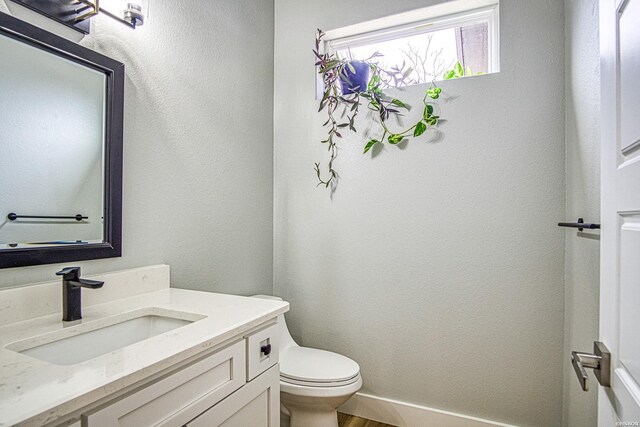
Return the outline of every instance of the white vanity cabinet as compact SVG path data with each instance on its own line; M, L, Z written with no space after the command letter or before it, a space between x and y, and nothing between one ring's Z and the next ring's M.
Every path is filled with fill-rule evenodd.
M271 325L254 330L222 348L214 350L178 369L139 387L124 395L82 415L82 427L133 427L152 426L173 427L256 426L275 427L279 425L279 377L277 324Z
M61 296L59 280L37 285L3 290L0 295L3 305L0 311L0 427L29 427L208 426L279 426L279 392L278 317L289 310L289 304L283 301L171 288L169 265L158 265L97 275L89 278L105 282L103 288L87 292L83 297L83 320L70 326L61 321L60 305L52 302ZM156 328L157 319L172 320L170 329Z

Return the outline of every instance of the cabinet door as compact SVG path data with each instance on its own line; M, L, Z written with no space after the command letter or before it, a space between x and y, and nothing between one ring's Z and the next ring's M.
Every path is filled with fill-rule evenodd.
M114 427L171 426L182 425L221 400L245 384L245 342L241 341L204 358L128 396L85 417L88 427Z
M186 427L279 427L280 415L279 376L279 365L275 365L260 375L240 389L189 423Z

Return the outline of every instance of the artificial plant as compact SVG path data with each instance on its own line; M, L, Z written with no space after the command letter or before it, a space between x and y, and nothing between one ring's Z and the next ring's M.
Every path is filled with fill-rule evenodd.
M404 64L386 70L379 66L376 58L382 55L376 53L364 60L370 67L370 78L366 88L362 88L350 94L342 94L341 83L350 73L356 74L350 58L339 58L335 52L323 53L320 48L324 33L318 29L314 52L317 60L316 65L324 86L323 94L319 107L319 112L326 111L327 119L324 125L327 129L327 138L320 142L327 145L330 156L328 163L328 176L323 178L320 163L314 163L319 184L327 187L336 182L338 175L333 165L338 153L336 139L343 137L341 131L346 130L356 132L355 121L362 105L366 105L367 109L372 112L372 120L379 124L379 136L368 140L362 152L367 153L373 146L387 142L395 146L405 139L422 135L429 127L437 125L440 117L434 114L434 105L431 101L439 98L442 91L432 79L423 99L423 114L417 122L407 128L399 130L391 127L389 121L390 117L401 118L402 113L411 109L410 105L398 99L386 95L383 90L389 87L412 84L411 76L413 68Z

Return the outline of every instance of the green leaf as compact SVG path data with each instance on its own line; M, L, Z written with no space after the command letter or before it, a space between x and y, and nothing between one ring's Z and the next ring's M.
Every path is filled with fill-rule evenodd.
M438 116L432 116L430 117L425 119L425 120L427 124L432 126L437 125L438 121Z
M454 67L455 76L458 77L463 77L464 75L464 69L461 63L458 61Z
M373 74L368 83L367 91L374 91L379 84L380 82L380 78L377 74Z
M337 60L330 60L332 61L327 61L324 65L324 67L320 69L320 72L323 73L332 69L339 65L341 61Z
M411 108L411 106L397 99L393 99L391 102L392 104L402 108L406 108L409 112Z
M455 73L454 70L448 70L450 71L446 71L443 75L443 79L445 80L449 80L454 78L455 77Z
M346 64L352 74L356 74L356 71L354 66L349 62Z
M367 153L375 144L380 143L380 141L375 139L371 139L366 145L364 148L363 154Z
M440 87L434 86L432 87L431 87L427 90L427 94L430 98L434 99L438 99L442 91L442 90Z
M427 128L426 124L422 121L420 121L415 127L413 136L416 137L420 136L421 135L425 132Z
M426 104L425 107L423 114L423 116L425 120L431 117L433 113L433 106L430 104Z
M402 135L396 134L391 134L388 138L388 142L393 145L396 145L401 142L404 138Z

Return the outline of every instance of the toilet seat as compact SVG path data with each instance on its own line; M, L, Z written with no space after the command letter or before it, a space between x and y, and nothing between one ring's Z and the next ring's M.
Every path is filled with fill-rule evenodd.
M306 385L302 385L290 383L281 378L280 383L280 389L281 393L302 397L315 398L329 398L329 399L342 396L350 396L357 392L362 386L362 378L358 374L350 384L331 386L319 386L310 384Z
M358 374L352 378L348 380L340 382L312 382L308 381L291 379L286 377L281 376L279 381L289 384L310 387L338 387L347 385L351 384L355 382L360 378Z
M310 387L338 387L358 382L360 370L357 363L347 357L332 352L306 347L293 346L285 349L280 353L280 377L282 382Z

